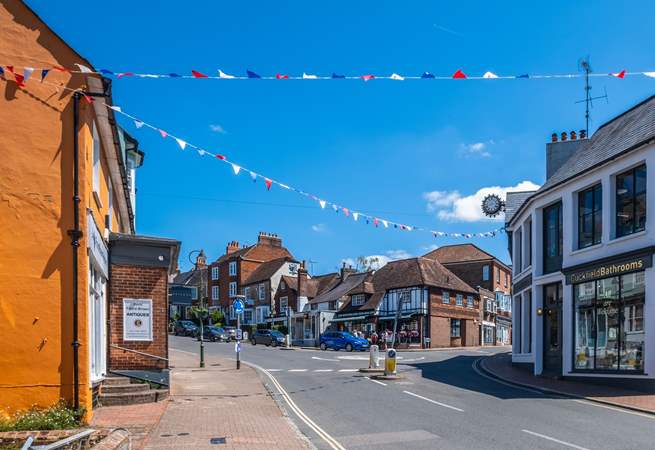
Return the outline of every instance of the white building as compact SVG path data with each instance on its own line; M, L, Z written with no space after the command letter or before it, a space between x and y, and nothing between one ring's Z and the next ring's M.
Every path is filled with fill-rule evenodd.
M570 141L563 132L561 141L556 134L547 146L547 179L538 191L508 194L506 205L506 222L513 264L513 362L533 365L535 375L552 375L570 377L589 377L655 379L655 274L652 267L652 256L655 251L655 183L652 175L655 171L655 95L603 125L588 140L582 131L580 140L573 131Z

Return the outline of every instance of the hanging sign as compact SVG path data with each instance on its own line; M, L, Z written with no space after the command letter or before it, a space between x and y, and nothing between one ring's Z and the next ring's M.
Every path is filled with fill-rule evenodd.
M123 341L153 341L152 306L152 299L133 299L123 298Z

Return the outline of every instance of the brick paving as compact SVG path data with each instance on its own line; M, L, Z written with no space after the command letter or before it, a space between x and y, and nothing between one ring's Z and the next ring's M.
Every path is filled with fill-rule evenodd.
M534 376L527 367L511 365L511 354L504 353L482 359L482 368L499 378L506 381L547 391L577 397L584 398L594 401L655 414L655 393L648 389L641 391L635 385L635 389L626 389L620 387L567 380L563 380Z
M312 448L311 444L303 437L270 396L255 370L243 364L238 372L234 362L214 357L206 357L206 369L199 369L197 356L171 349L172 381L171 396L164 414L152 430L145 443L144 449L214 449L218 448L237 449L303 449ZM225 444L218 447L210 443L211 438L225 438Z
M133 450L139 450L143 448L144 442L146 437L154 428L158 424L168 405L168 400L155 403L104 407L94 410L94 415L91 424L92 427L103 428L124 428L129 431Z

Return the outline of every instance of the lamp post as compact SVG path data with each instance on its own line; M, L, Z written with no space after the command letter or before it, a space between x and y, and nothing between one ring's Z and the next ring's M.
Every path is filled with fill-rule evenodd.
M200 359L199 368L205 368L204 353L204 320L202 310L203 306L202 287L202 277L201 275L200 285L200 289L196 287L198 293L199 305L198 314L200 321L200 332L199 336L200 346ZM194 275L198 268L197 259L194 263L191 256L195 253L201 254L202 250L192 250L188 256L189 261L194 265Z

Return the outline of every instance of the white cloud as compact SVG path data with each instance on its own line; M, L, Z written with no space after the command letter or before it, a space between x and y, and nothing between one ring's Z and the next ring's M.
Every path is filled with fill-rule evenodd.
M311 226L311 229L315 232L319 233L323 233L328 231L328 227L324 224L322 223L318 223L320 224L315 224Z
M412 256L410 253L404 250L399 249L397 250L391 250L387 251L384 255L369 255L364 257L370 260L375 260L371 263L371 267L374 271L379 269L391 261L395 261L395 260L411 258ZM341 260L341 264L345 262L347 266L351 266L360 270L362 270L361 264L358 268L357 258L345 258Z
M423 194L423 198L427 201L427 211L436 213L437 218L441 220L469 222L473 222L485 220L491 220L483 214L481 207L482 202L485 197L490 194L497 194L504 200L508 192L537 190L540 186L530 181L522 181L515 186L505 187L497 186L485 187L480 189L472 195L462 196L459 191L437 191L427 192ZM500 215L492 220L503 220L503 215Z
M226 130L219 124L210 124L209 127L211 130L211 131L222 134L226 134Z
M460 149L460 154L466 157L475 157L488 158L492 156L491 152L489 151L488 147L494 143L492 140L487 142L479 142L468 144L461 144Z
M411 258L412 256L410 253L404 250L390 250L386 252L386 255L393 260Z

